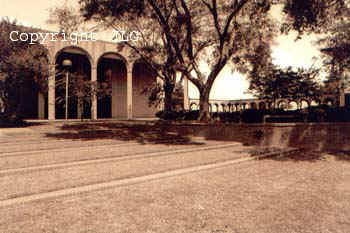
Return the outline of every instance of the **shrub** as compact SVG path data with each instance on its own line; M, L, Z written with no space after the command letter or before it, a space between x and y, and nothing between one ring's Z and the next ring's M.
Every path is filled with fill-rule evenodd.
M183 116L184 114L183 120L197 120L199 117L199 110L193 110L195 111L190 111L184 112Z
M266 119L267 122L276 123L305 122L350 122L350 107L332 108L326 105L321 105L323 106L311 107L307 109L286 111L281 109L266 110L250 109L245 110L241 112L215 112L211 113L212 119L218 119L223 122L233 122L238 123L241 121L245 123L262 123L264 116L268 115L272 116ZM156 113L157 117L164 120L198 120L199 116L199 110L192 111L160 111ZM5 121L0 119L0 123ZM16 124L20 124L19 122Z
M252 109L247 109L242 112L241 115L242 122L247 123L261 123L263 122L263 118L265 114L265 112L264 110Z
M27 126L27 124L23 119L18 117L14 118L10 118L5 114L0 114L0 127L23 127Z
M326 121L329 122L349 122L350 120L350 109L349 107L345 107L331 108L329 107L325 109L326 115L325 113Z
M199 110L194 110L196 111L178 111L180 112L174 111L160 111L155 114L157 117L163 120L197 120L199 117Z
M179 113L178 113L175 111L160 111L156 113L156 116L161 119L166 120L177 120L179 117Z
M310 107L307 112L307 121L310 122L322 122L326 121L327 117L326 117L327 115L326 110L322 107Z
M240 112L219 112L221 113L216 113L217 117L219 117L220 121L225 122L232 122L239 123L241 119L241 117Z

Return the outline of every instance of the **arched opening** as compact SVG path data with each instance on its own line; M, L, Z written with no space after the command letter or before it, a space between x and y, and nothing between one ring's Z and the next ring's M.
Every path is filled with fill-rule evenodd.
M212 105L214 106L214 112L219 112L219 105L217 104Z
M318 100L312 100L310 105L314 107L319 106L320 101Z
M260 102L259 105L259 109L262 110L266 110L266 106L265 102Z
M324 101L324 105L325 104L329 106L333 106L334 104L334 100L330 98L326 98Z
M226 112L226 105L225 104L221 104L221 110L222 108L221 112Z
M267 108L271 110L271 109L275 109L275 103L271 101L268 101L267 104Z
M228 112L232 112L232 104L230 102L228 105Z
M66 73L67 71L63 65L63 61L67 59L71 61L73 65L69 68L68 89L68 119L87 118L91 118L91 94L88 90L91 78L91 59L87 52L77 47L67 47L58 52L56 56L56 75L55 84L56 106L55 104L56 119L64 119L66 112L66 103L65 99L66 95Z
M281 100L280 102L279 100L277 107L278 105L278 109L281 109L286 110L287 108L287 103L285 101Z
M300 104L300 108L303 109L304 109L308 108L310 104L309 103L307 100L301 100Z
M255 102L251 102L250 104L250 108L253 109L257 109L257 104Z
M236 106L233 104L231 104L231 112L235 112L236 110Z
M97 111L97 118L125 118L127 115L127 69L126 64L124 58L117 54L113 53L108 53L101 56L97 64L97 78L100 92L98 96Z
M191 103L190 107L191 111L199 110L198 109L198 107L196 103Z
M241 108L240 104L236 103L238 104L235 104L236 109L235 107L235 109L237 112L241 110Z
M298 105L297 102L293 101L290 101L288 105L288 110L297 110L298 109Z

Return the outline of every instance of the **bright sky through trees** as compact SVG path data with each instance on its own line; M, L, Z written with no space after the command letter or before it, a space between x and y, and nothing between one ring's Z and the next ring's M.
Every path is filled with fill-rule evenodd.
M49 18L49 9L53 7L63 5L62 0L36 0L34 5L31 1L15 0L0 0L0 17L8 17L12 19L17 19L18 21L26 26L32 26L52 30L57 30L52 25L48 25L44 22ZM283 67L291 66L300 67L310 67L314 62L312 58L319 55L318 48L312 45L312 40L316 38L306 37L295 42L296 34L291 33L290 35L277 38L276 43L273 47L273 53L274 63ZM245 93L249 85L248 81L246 81L244 77L237 73L232 74L228 68L224 68L215 82L212 90L210 96L211 99L235 99L250 98L251 96ZM278 20L282 20L280 13L281 8L275 5L272 9L272 16ZM194 86L190 84L190 98L198 98L198 92ZM113 33L99 33L100 39L107 40L112 40ZM68 4L78 2L75 0L68 0Z

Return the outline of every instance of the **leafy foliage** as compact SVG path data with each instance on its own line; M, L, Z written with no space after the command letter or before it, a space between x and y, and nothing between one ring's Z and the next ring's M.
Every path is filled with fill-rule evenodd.
M93 97L97 96L96 97L97 99L101 99L112 95L112 84L110 79L104 82L91 81L89 77L82 73L74 72L76 73L70 73L68 77L68 95L69 101L76 100L82 110L84 104L91 105ZM56 102L64 107L66 98L65 94L66 88L66 71L57 72L56 76L61 78L56 78ZM83 118L84 113L79 117ZM64 77L61 76L64 74Z
M64 7L59 7L51 8L49 11L50 14L48 20L47 18L46 23L59 26L59 32L65 32L66 34L70 34L74 32L78 32L80 30L86 30L83 25L84 25L84 21L83 17L79 14L78 14L74 8L66 6L62 6Z
M252 72L250 78L250 83L249 92L262 99L268 99L273 102L279 99L283 99L296 100L305 97L319 97L321 94L321 90L319 82L317 82L316 77L319 72L319 70L311 68L307 70L303 68L299 68L296 72L290 67L283 69L275 67L274 68L265 73L258 73Z
M185 75L198 89L200 93L200 104L201 118L207 118L209 110L208 100L210 91L216 78L224 67L228 64L233 64L235 68L241 71L249 71L249 64L263 61L259 60L269 58L265 55L270 52L268 48L275 32L273 24L267 13L270 8L270 1L257 1L239 0L235 1L173 0L156 1L152 0L123 0L119 1L91 0L80 0L82 14L88 20L104 21L108 26L124 22L134 22L134 26L139 26L142 32L142 43L146 43L153 39L160 46L145 46L148 50L139 49L137 53L147 58L161 56L166 63L158 63L159 67L154 70L167 71L173 73L177 71ZM203 65L209 67L210 71L207 73L202 70ZM148 53L143 54L144 50ZM263 56L262 51L266 52Z
M330 28L334 23L343 19L344 15L348 14L349 0L286 0L283 11L287 16L287 22L284 23L282 27L282 32L287 32L292 29L293 29L299 32L299 34L315 32L318 33L328 32Z
M271 20L268 13L272 4L284 4L284 12L287 20L282 25L282 32L287 33L292 29L297 30L299 34L315 32L328 32L330 26L334 20L341 21L348 9L348 0L257 0L253 1L245 0L226 1L222 0L164 0L160 1L150 0L80 0L81 11L86 20L104 21L109 26L132 21L134 26L144 27L143 41L149 41L152 35L156 35L154 41L161 44L157 46L145 46L141 49L136 50L137 54L149 58L154 58L160 55L165 55L161 61L167 61L165 64L150 62L155 71L162 70L164 67L173 74L175 69L183 74L198 88L200 95L200 105L201 119L206 119L209 115L209 107L208 100L213 83L223 68L228 65L243 73L265 73L273 70L270 54L270 44L276 34L277 24ZM210 72L205 72L202 67L208 67Z
M35 86L31 88L45 92L47 88L48 68L48 59L47 55L48 53L46 48L40 44L29 44L29 41L14 41L10 40L10 34L12 31L29 32L30 29L17 25L16 21L11 21L7 19L2 19L0 22L0 80L0 92L3 97L3 101L5 105L5 111L8 118L21 118L20 114L24 96L22 90L26 83L34 81Z

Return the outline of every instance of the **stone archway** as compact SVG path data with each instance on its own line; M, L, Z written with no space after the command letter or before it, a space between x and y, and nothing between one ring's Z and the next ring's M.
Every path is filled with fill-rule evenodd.
M329 106L333 106L335 103L334 99L328 97L328 99L327 97L324 101L324 105L325 104Z
M308 101L304 99L303 98L300 102L300 109L305 109L310 107L310 105L309 101Z
M101 56L98 60L97 65L97 80L100 88L104 91L98 96L97 107L97 118L123 118L127 117L127 64L125 59L120 55L116 53L106 53ZM105 92L110 92L109 94Z
M284 100L280 100L277 105L277 108L280 109L287 110L288 106L287 102Z
M264 102L260 102L259 105L259 109L262 110L266 110L266 103Z
M290 101L288 104L288 110L297 110L298 109L298 105L296 101Z
M195 103L191 103L190 106L190 110L193 111L198 110L198 105Z
M257 104L255 102L251 102L250 105L250 109L257 109Z
M55 58L56 69L55 76L55 94L56 98L55 109L55 119L65 119L65 90L66 80L65 71L63 65L63 61L67 59L71 61L72 65L69 70L69 80L68 117L69 119L86 118L91 118L91 101L88 101L87 98L83 97L78 98L73 92L77 85L81 85L78 79L86 80L91 80L91 76L92 60L90 55L84 50L78 47L69 46L62 49L57 52Z

